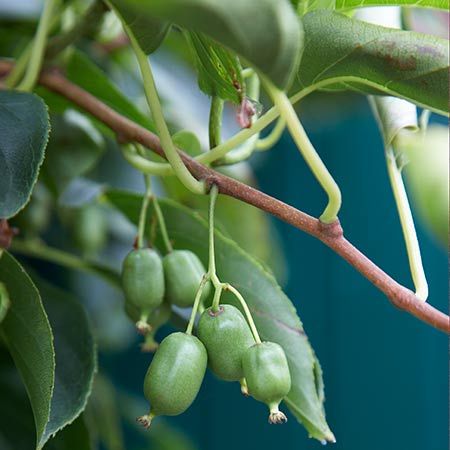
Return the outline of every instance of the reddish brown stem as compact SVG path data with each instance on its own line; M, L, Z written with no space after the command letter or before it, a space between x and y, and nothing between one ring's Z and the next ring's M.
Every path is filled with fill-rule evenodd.
M418 300L412 291L399 284L344 238L342 229L339 222L327 225L287 204L240 182L225 176L199 163L194 159L180 151L183 160L190 171L197 179L204 179L209 185L216 184L220 193L233 197L265 211L319 239L338 254L383 292L392 303L399 308L410 313L425 322L445 332L450 332L450 324L449 317L429 304ZM91 94L68 80L59 71L48 71L41 74L39 82L48 89L66 98L102 122L116 133L119 140L123 142L135 141L164 157L164 152L157 136L118 113ZM0 74L8 72L12 66L11 62L0 62Z

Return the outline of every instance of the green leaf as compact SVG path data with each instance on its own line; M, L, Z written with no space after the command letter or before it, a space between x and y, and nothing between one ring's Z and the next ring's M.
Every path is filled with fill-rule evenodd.
M40 440L39 446L43 446L52 435L60 430L65 431L65 427L73 422L81 413L84 409L91 391L96 365L96 352L94 340L86 314L79 302L66 292L34 276L35 281L38 287L53 331L56 359L55 382L50 411L50 416L45 431ZM49 447L59 449L67 448L61 445ZM69 437L73 435L73 429L65 433ZM84 449L85 447L74 447L70 448Z
M143 15L123 5L119 2L115 0L108 1L113 5L115 11L127 25L130 29L135 37L141 49L148 55L154 52L162 43L170 29L170 25L168 22L159 20L147 14Z
M335 8L338 10L348 10L356 8L364 7L377 6L402 6L421 7L434 8L448 10L449 6L448 0L380 0L334 0L335 4Z
M305 29L305 49L298 73L296 89L300 96L317 89L331 88L352 89L371 94L375 93L391 95L406 99L418 105L448 116L449 49L447 40L413 32L396 30L366 23L329 11L315 11L304 16L303 21Z
M190 32L186 33L190 43L194 57L194 61L198 72L198 81L200 89L209 96L217 96L224 100L229 100L236 104L240 104L245 94L245 84L241 72L242 69L238 57L233 53L213 41L201 33Z
M293 0L296 4L294 5L299 15L302 16L307 13L313 11L322 9L323 10L332 10L336 9L336 0Z
M406 6L417 7L434 8L448 10L449 7L448 0L377 0L291 0L301 16L309 12L321 9L344 11L348 11L357 8L380 6Z
M172 135L172 140L175 145L180 148L191 156L196 156L202 153L201 143L196 135L192 132L188 130L181 130Z
M74 49L66 65L65 74L68 79L93 95L116 111L142 126L150 130L154 131L154 127L148 115L139 110L118 88L98 66L82 52ZM72 103L41 88L40 92L47 101L52 111L57 112L62 112L68 108L74 108ZM98 121L94 121L100 130L110 134L109 130L103 126Z
M37 179L40 167L43 161L50 127L46 105L39 97L33 94L2 90L0 96L0 218L8 218L14 215L28 202L34 185Z
M117 400L115 387L109 379L99 373L96 377L89 403L84 414L89 428L97 441L101 443L106 450L125 450L124 438L121 426L121 412Z
M34 448L35 444L35 429L33 415L27 393L13 362L10 355L5 347L0 346L0 397L1 401L0 416L0 448L3 450L29 450Z
M86 55L78 51L74 51L66 67L66 74L67 78L89 92L112 108L116 111L150 130L155 130L147 114L142 113L111 81L108 76L89 59Z
M316 383L316 377L320 377L320 373L316 369L315 357L293 305L278 285L273 276L234 242L216 229L216 252L218 275L224 281L229 282L239 289L248 303L263 339L279 343L284 349L288 358L293 382L293 386L286 402L294 415L303 423L311 436L321 440L333 441L334 437L327 425L318 392L322 381ZM169 200L161 200L161 207L166 220L169 234L176 248L184 248L194 251L206 266L208 249L208 231L207 222L196 213ZM138 195L117 191L111 191L106 195L110 202L124 214L133 223L137 223L142 199Z
M72 423L66 427L53 438L49 440L45 446L44 450L91 450L92 448L90 435L83 416L82 414Z
M43 167L42 172L46 182L55 193L62 193L73 179L84 174L93 168L103 154L105 147L105 142L102 136L86 117L73 110L68 110L61 116L52 116L52 126L53 132L48 143L46 159Z
M128 11L139 16L154 18L174 23L191 31L204 33L216 41L234 51L269 77L279 88L286 88L290 83L298 65L302 50L303 38L301 23L288 0L226 0L114 0L114 5L122 11Z
M4 250L0 258L0 280L6 287L10 295L11 305L9 312L0 326L0 331L14 360L16 366L26 387L33 411L37 437L37 442L41 443L50 415L50 410L55 378L55 358L52 331L38 291L28 275L16 260Z
M3 321L7 313L10 306L10 302L9 295L7 291L6 286L2 283L0 283L0 323Z
M7 287L11 301L11 307L0 327L0 331L15 362L28 393L35 421L36 431L37 449L41 449L52 435L72 422L83 410L89 395L96 364L94 342L85 313L80 305L64 292L42 281L38 283L43 295L43 302L35 285L19 263L8 252L3 252L0 259L0 281Z

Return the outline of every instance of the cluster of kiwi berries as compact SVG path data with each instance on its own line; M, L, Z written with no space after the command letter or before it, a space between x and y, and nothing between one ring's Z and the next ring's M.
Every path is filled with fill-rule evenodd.
M270 410L269 423L279 424L287 421L286 417L278 408L281 401L290 392L291 380L287 359L281 346L271 342L261 342L256 331L256 337L240 310L230 304L222 304L204 309L200 317L197 328L197 337L192 335L192 326L185 332L175 332L167 336L158 347L153 338L155 330L169 319L172 304L182 307L192 307L195 299L203 303L210 293L211 286L202 264L195 254L186 250L173 250L161 259L157 251L150 248L132 250L124 260L122 278L126 301L126 311L136 323L137 329L146 336L143 350L156 351L145 377L144 393L150 404L150 413L137 419L143 426L149 427L153 418L160 415L173 416L183 413L192 404L198 393L205 375L207 364L218 377L227 381L239 381L243 393L267 404Z

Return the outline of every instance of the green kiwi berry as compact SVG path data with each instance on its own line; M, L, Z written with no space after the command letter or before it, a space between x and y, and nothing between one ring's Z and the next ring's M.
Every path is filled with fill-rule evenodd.
M242 364L250 395L256 399L267 404L270 410L269 419L269 423L276 424L287 422L287 418L279 409L279 405L282 400L289 392L291 388L291 379L287 359L283 349L280 345L272 342L263 342L254 345L246 350L243 356Z
M205 374L207 363L207 352L201 341L194 336L180 332L176 332L169 335L162 341L153 358L144 380L144 393L150 404L150 413L137 419L144 427L149 427L153 418L160 415L174 416L185 412L195 399L201 386Z
M220 378L227 381L235 381L243 379L242 357L246 350L255 343L250 329L244 317L238 309L231 305L220 305L216 313L211 307L206 309L201 315L198 326L198 336L207 349L210 366L214 373Z
M150 330L147 320L151 312L162 304L165 287L163 268L161 259L158 253L154 250L150 248L131 250L124 260L122 270L122 284L126 299L126 303L129 303L128 310L134 309L139 311L140 318L137 322L137 329L144 334Z
M76 210L76 211L73 215L73 220L71 224L74 241L78 248L86 255L94 255L100 251L105 245L107 238L107 224L104 212L98 205L92 204L87 204Z
M180 307L189 307L193 305L195 297L201 281L206 271L200 260L193 252L186 250L175 250L163 257L163 263L166 280L166 297L169 302ZM202 296L203 301L209 295L210 289L210 283L208 282L203 289Z

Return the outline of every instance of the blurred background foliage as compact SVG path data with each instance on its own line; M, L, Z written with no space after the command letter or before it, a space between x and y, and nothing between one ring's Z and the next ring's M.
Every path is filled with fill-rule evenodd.
M394 309L376 289L319 242L293 228L231 198L219 198L216 218L221 229L271 270L295 304L324 370L327 418L337 438L336 450L414 449L441 450L448 447L448 375L446 358L447 338L443 334ZM89 313L99 351L99 368L87 409L74 426L88 434L94 448L109 450L211 450L255 448L317 448L318 443L309 439L293 417L284 427L270 427L265 420L264 408L239 396L236 386L218 381L209 373L194 405L181 417L159 419L148 433L136 427L135 418L147 407L141 391L142 381L151 356L142 353L132 324L124 313L122 293L97 277L71 271L31 258L21 259L43 277L76 294ZM144 188L142 177L124 161L111 134L51 94L41 92L51 109L55 132L51 135L46 160L30 205L14 220L26 239L38 239L41 234L45 242L119 269L123 258L133 244L136 229L103 201L102 193L107 185L142 192ZM411 285L400 227L385 168L382 141L366 100L359 95L341 94L315 94L298 106L310 137L343 191L344 205L340 217L348 238L402 284ZM193 154L206 150L209 100L196 88L196 78L189 52L177 31L172 33L154 57L155 77L172 130L185 148ZM221 170L317 217L326 199L286 133L272 151L255 155L251 160ZM448 224L436 211L427 211L437 191L424 192L423 173L417 175L411 169L408 178L431 295L429 301L437 307L446 310L448 297L446 256ZM136 105L135 119L145 125L148 116L134 57L121 43L118 24L108 15L100 31L99 46L83 42L79 45L117 85L120 91ZM13 450L30 449L34 444L34 424L26 394L4 346L0 346L0 450L9 450L9 436L20 436ZM16 57L34 33L38 2L22 0L13 3L0 0L0 54ZM192 196L172 177L157 183L157 194L168 195L205 215L207 199ZM429 144L428 157L420 165L432 164L430 178L448 157L447 134L440 128ZM442 14L426 11L406 13L405 23L421 30L442 32ZM69 428L47 444L46 449L83 449L83 443L76 447ZM224 137L237 131L234 108L228 106L224 118ZM82 71L83 55L72 69ZM435 126L446 126L445 121L432 117ZM158 340L169 331L166 326L156 335Z

